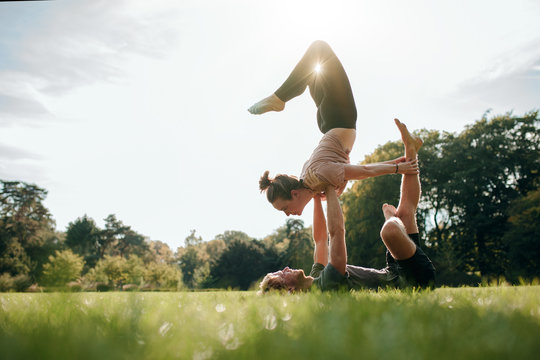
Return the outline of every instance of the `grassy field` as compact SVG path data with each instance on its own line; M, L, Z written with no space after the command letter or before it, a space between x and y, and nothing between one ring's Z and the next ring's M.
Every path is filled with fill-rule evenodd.
M337 359L537 359L540 353L540 286L522 286L516 287L445 288L424 292L400 291L362 292L324 294L316 293L257 296L254 292L157 293L50 293L36 294L8 293L0 294L0 359L215 359Z

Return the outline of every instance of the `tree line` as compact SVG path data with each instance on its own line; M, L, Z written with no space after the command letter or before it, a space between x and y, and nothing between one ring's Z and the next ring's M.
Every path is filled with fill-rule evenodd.
M22 182L0 180L0 291L48 288L55 289L61 288L99 290L115 289L134 290L227 288L248 289L267 272L274 271L286 265L309 272L313 259L313 247L310 228L297 219L287 219L285 224L263 239L255 239L240 231L227 231L206 242L194 230L185 238L184 245L174 251L164 242L147 239L111 214L106 218L104 228L99 228L93 219L84 215L69 223L65 231L57 231L52 215L43 203L48 191L35 185ZM488 114L459 133L422 130L417 133L425 140L419 152L422 192L418 213L422 244L437 268L438 283L447 285L476 284L483 278L504 278L512 282L539 277L540 271L540 153L539 113L535 111L520 117L509 114L487 118ZM384 220L380 208L386 202L398 205L400 176L382 176L355 182L341 197L345 220L349 264L380 268L385 266L384 247L378 234ZM381 161L401 156L403 149L400 141L383 144L364 159L365 163Z
M167 290L215 288L227 288L248 289L261 275L287 264L310 269L313 250L309 228L305 228L301 220L290 219L272 234L261 240L255 239L240 231L227 231L206 242L193 229L184 242L174 253L166 243L146 238L121 221L113 213L104 219L104 228L99 228L93 219L84 215L69 223L64 232L56 231L54 221L49 211L43 204L47 191L35 185L22 182L0 180L0 291L41 291L43 287L53 290L63 289L78 290Z

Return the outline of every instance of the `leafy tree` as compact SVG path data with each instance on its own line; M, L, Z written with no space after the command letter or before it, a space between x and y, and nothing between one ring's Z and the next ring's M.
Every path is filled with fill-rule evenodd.
M186 247L179 247L177 251L177 256L183 276L183 281L185 285L191 288L201 288L211 286L210 275L210 269L215 263L217 258L222 252L225 247L225 241L222 236L218 235L215 239L209 242L204 242L200 236L196 236L195 230L192 230L190 234L185 240ZM226 232L227 236L236 233L246 235L239 232Z
M202 264L202 252L199 245L202 244L202 237L196 235L196 230L191 230L189 235L184 240L185 247L179 247L177 250L176 255L183 277L183 283L192 289L195 285L193 279L196 268Z
M507 219L507 208L512 201L535 189L538 182L540 163L540 133L538 129L539 120L537 111L521 117L515 117L510 114L494 117L490 120L484 117L445 144L441 160L446 163L451 176L445 186L448 208L453 214L451 221L450 230L454 235L452 240L458 255L464 261L458 268L462 271L474 271L487 276L499 276L504 274L508 266L507 248L503 238L509 226Z
M0 292L5 292L12 291L21 292L27 290L32 284L32 279L28 275L22 274L12 276L8 273L3 273L5 274L0 275Z
M84 261L82 257L75 254L70 250L64 250L62 251L56 251L54 255L49 256L49 262L43 266L43 272L42 277L44 285L66 285L67 283L78 279L84 266Z
M125 263L124 268L124 272L126 275L126 282L132 284L136 284L138 285L143 283L146 270L145 265L142 259L135 255L131 255Z
M204 250L207 256L210 266L212 266L216 261L224 250L226 249L226 245L225 241L219 238L204 243Z
M3 273L5 274L0 275L0 292L16 291L19 292L25 291L32 283L32 281L28 275L22 274L12 276L8 273Z
M193 271L191 286L195 288L208 288L214 286L215 280L211 275L211 269L216 265L217 261L227 246L222 236L224 234L219 234L215 239L208 242L203 242L196 246L197 252L197 263ZM226 232L228 237L234 233L243 234L239 232ZM247 241L246 239L247 235L238 237L243 241ZM182 249L182 254L186 254L187 249ZM230 242L230 238L226 241Z
M155 287L159 288L174 289L178 290L183 287L182 278L182 274L179 268L175 265L168 264L161 262L158 263L154 262L150 262L147 267L145 277L145 281L149 284Z
M188 247L192 246L196 246L202 243L203 240L202 237L198 236L196 236L196 230L191 230L190 233L190 235L185 238L185 246Z
M209 286L210 274L210 266L209 262L206 261L196 268L193 274L193 278L192 282L194 288L205 288Z
M13 287L13 281L12 277L9 273L5 273L1 275L0 276L0 292L6 292L10 291Z
M253 240L253 238L252 238L245 233L241 231L228 230L221 234L217 235L214 239L224 241L225 245L229 245L231 242L241 240L239 241L244 241L248 242Z
M436 264L439 275L447 273L454 277L456 272L463 265L463 260L453 239L454 235L450 228L459 216L449 202L449 186L454 182L452 169L455 165L455 157L448 153L448 148L455 139L455 134L444 132L423 130L418 133L425 143L419 152L419 160L421 167L421 180L422 192L417 213L417 217L419 229L429 247L424 249Z
M86 279L90 281L107 283L109 286L119 288L124 284L128 278L127 268L126 265L127 261L125 258L118 256L113 256L105 255L104 258L99 260L95 267L90 270L86 275Z
M149 242L149 252L145 262L154 262L167 264L171 264L175 262L174 254L168 245L161 241L155 240Z
M67 227L65 245L75 253L83 257L86 264L86 270L85 272L94 267L99 259L100 253L100 234L101 230L97 227L93 219L88 217L86 214L82 217L78 218L74 221L69 223Z
M303 269L306 274L310 273L313 262L313 255L314 247L310 229L303 228L303 221L300 227L293 232L290 233L290 239L287 251L286 262L291 268Z
M251 284L270 271L275 270L276 260L276 256L266 256L265 246L260 241L244 241L240 239L236 239L231 241L218 259L215 266L210 271L210 275L214 282L212 285L216 287L225 288L229 287L243 289L248 289Z
M197 268L203 264L201 248L193 245L187 247L179 259L180 261L180 268L182 272L183 276L183 281L188 287L192 288L196 287L194 276Z
M141 257L145 256L149 251L149 247L145 237L132 230L128 230L124 235L124 237L121 237L118 246L118 251L120 255L124 257L136 256Z
M16 181L0 181L1 188L0 193L0 273L8 272L13 275L20 274L28 274L34 278L40 273L42 265L46 262L49 255L60 247L59 240L54 230L55 224L48 210L43 204L47 191L34 185Z
M288 266L292 268L303 269L307 275L310 273L313 262L313 255L314 247L311 232L311 228L305 228L302 220L299 219L289 218L283 226L279 227L273 234L265 238L263 242L266 248L265 252L275 252L278 256L276 267Z
M18 274L27 274L30 272L31 260L25 250L17 240L17 238L6 236L1 238L0 247L0 271L13 275Z
M519 277L528 278L540 277L540 205L540 187L536 190L531 192L526 196L515 200L511 205L508 211L510 225L509 229L504 235L504 241L508 251L509 266L506 274L509 279L515 280Z
M140 257L144 257L148 253L149 249L148 245L144 237L132 230L130 226L124 225L122 221L118 220L114 214L110 214L105 220L105 229L101 231L99 239L99 253L101 259L106 254L113 256L120 256L126 258L130 255L136 255Z

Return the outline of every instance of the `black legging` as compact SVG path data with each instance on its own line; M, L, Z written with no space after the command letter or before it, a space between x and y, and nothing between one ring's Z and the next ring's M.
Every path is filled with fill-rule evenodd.
M344 69L338 58L328 44L322 41L315 41L310 46L300 61L284 83L274 94L285 102L303 93L308 85L310 93L317 107L317 121L320 130L324 133L334 128L345 128L356 129L357 112L350 84ZM322 70L317 73L314 69L319 64Z

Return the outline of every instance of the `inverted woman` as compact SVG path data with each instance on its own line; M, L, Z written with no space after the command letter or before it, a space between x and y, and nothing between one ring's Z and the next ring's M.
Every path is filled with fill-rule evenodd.
M304 165L299 178L280 174L271 179L267 170L260 179L260 190L266 191L267 199L277 209L288 215L300 215L308 202L318 193L322 192L330 185L336 188L338 193L342 192L349 180L358 180L392 173L407 174L418 174L418 167L416 159L407 159L403 157L385 162L362 165L351 165L349 155L355 142L357 111L349 80L341 63L329 45L322 41L314 41L308 49L287 79L273 94L250 107L248 111L254 114L261 114L271 111L283 111L286 103L304 92L308 88L317 108L317 123L320 130L324 135L318 145Z

